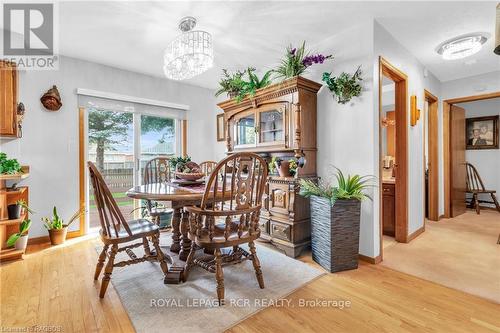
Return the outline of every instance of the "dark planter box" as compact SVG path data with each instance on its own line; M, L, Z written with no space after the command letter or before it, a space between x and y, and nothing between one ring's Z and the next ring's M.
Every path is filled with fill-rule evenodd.
M8 218L11 219L19 219L21 214L22 206L17 204L12 204L7 206L8 212Z
M311 212L311 236L312 256L313 260L331 272L336 272L345 270L356 269L358 265L360 218L360 213L361 203L357 200L337 200L333 206L330 206L329 200L321 197L312 196L310 200Z

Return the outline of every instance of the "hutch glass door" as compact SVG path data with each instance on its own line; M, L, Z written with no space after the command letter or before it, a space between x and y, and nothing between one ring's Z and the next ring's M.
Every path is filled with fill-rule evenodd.
M255 119L255 113L249 113L243 116L236 120L235 132L235 146L238 147L251 146L255 146L256 142L256 135L255 126L256 128Z
M271 108L267 108L263 110L258 110L258 115L259 123L257 128L259 135L259 145L283 145L285 142L286 130L285 107L281 106L277 107L276 106Z

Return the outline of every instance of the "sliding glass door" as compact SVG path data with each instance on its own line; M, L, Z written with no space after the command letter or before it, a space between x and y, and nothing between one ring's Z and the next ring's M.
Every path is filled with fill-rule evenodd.
M137 215L140 210L134 210L139 204L126 196L126 191L132 187L141 184L142 176L145 164L151 159L160 156L166 156L175 155L177 148L177 139L176 130L178 121L171 118L132 112L110 110L103 108L86 107L88 124L87 137L87 152L88 160L94 162L102 174L125 219L130 219ZM96 209L92 187L87 183L88 193L88 228L92 229L100 226L99 217Z

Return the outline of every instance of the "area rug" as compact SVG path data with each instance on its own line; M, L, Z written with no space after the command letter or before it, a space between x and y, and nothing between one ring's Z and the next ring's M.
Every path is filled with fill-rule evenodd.
M195 266L191 271L187 282L177 285L164 285L162 272L158 264L148 262L126 267L114 269L111 281L119 296L137 332L183 332L198 333L222 332L259 310L271 305L282 306L286 305L284 297L305 284L323 274L324 272L267 247L257 244L257 253L261 263L265 285L264 289L259 288L251 261L247 260L239 264L224 267L225 305L221 306L217 305L215 275ZM170 239L162 234L162 244ZM137 250L133 251L138 255L143 255ZM128 258L117 256L117 260Z

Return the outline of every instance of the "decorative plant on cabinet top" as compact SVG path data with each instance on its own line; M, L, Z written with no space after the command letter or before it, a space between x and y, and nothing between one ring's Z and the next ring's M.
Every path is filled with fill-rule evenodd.
M303 74L308 68L314 64L322 64L326 60L333 59L333 55L327 55L327 56L320 54L311 55L306 51L305 46L305 40L299 48L295 48L291 45L287 48L285 56L281 61L280 65L274 70L276 77L283 80L289 78Z
M362 74L360 65L355 73L351 75L343 71L338 77L331 77L331 73L324 72L322 80L325 82L332 93L337 96L337 101L341 104L345 104L349 102L353 97L357 97L361 94L362 88L361 83L362 79L361 74Z

